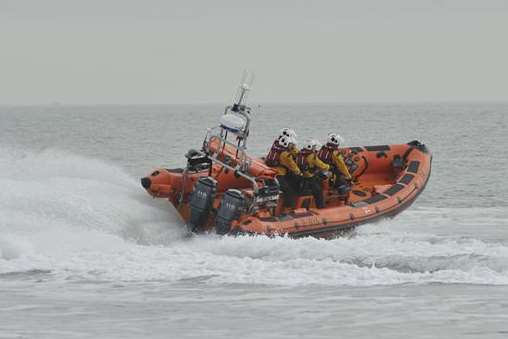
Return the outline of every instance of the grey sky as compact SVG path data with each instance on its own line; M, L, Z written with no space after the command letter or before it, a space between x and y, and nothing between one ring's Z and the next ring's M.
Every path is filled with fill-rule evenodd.
M33 104L59 102L73 104L132 103L181 103L230 101L243 68L254 71L256 78L251 99L257 102L330 102L353 101L508 100L508 1L479 0L419 1L414 0L256 1L208 1L46 0L42 1L0 0L0 104Z

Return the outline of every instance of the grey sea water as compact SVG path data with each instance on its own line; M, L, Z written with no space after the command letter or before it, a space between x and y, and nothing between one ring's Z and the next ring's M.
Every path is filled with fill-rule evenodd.
M254 117L249 146L252 154L264 154L280 127L295 127L301 141L308 137L323 138L329 130L338 130L350 145L402 143L417 139L427 144L434 154L432 176L426 190L412 207L394 219L359 228L352 236L333 240L203 236L186 240L180 221L166 202L152 199L140 187L138 179L157 166L175 167L183 165L185 150L200 146L206 127L214 126L224 108L220 105L140 106L72 106L0 107L0 338L289 338L298 337L321 338L506 338L508 334L508 155L508 104L441 104L253 105Z

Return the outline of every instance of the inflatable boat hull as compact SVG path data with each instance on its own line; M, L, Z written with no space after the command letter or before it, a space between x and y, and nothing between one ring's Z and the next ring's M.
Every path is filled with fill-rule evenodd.
M346 200L324 182L323 185L326 207L321 209L316 208L314 198L310 195L298 196L296 208L284 209L280 200L277 208L270 210L261 209L250 213L241 213L232 220L223 233L232 234L262 234L270 236L277 236L330 238L363 224L394 216L410 206L424 189L430 177L432 156L426 146L416 141L407 144L371 146L346 148L342 150L354 165L353 175L357 178ZM158 169L142 180L143 187L154 197L167 198L175 207L187 223L191 217L191 196L200 178L211 177L216 181L212 200L204 222L199 227L199 231L213 231L217 223L217 217L220 212L221 203L228 189L236 189L246 196L251 195L250 183L233 171L226 170L214 163L209 169L190 173L183 169ZM276 172L260 159L252 158L248 172L260 178L274 177ZM225 146L221 153L234 161L234 152ZM210 140L209 147L214 148L214 140Z

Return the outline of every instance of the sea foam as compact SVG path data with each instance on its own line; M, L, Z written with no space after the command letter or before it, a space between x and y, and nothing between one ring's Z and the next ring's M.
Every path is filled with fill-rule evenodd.
M452 238L429 233L401 231L406 224L443 222L442 209L410 210L395 219L359 228L353 235L332 240L249 237L221 237L211 234L188 238L183 224L167 201L151 199L141 188L137 178L133 178L115 164L51 149L36 153L10 149L1 149L0 165L0 275L24 272L47 272L51 278L63 281L78 279L113 281L141 281L162 280L170 282L182 282L193 280L209 284L263 284L287 286L318 285L368 286L416 283L508 284L508 248L506 244L484 241L473 238ZM456 209L445 211L459 216L467 210Z

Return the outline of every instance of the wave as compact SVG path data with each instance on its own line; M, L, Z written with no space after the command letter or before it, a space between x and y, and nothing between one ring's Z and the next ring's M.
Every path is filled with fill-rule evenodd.
M456 224L470 225L475 217L481 223L485 215L466 209L420 208L409 210L396 219L360 228L352 236L331 240L254 237L219 237L211 234L187 239L182 223L166 201L153 200L144 193L137 181L116 165L103 161L51 149L37 153L10 149L0 149L0 279L27 277L43 274L58 281L81 279L112 281L139 281L162 280L178 283L196 282L210 284L263 284L287 286L317 285L364 286L402 284L451 283L508 285L508 245L499 242L482 240L471 237L455 237L448 232L434 232L433 224L448 225L461 229ZM488 223L506 223L506 210L497 209Z
M79 156L56 150L50 149L37 153L8 149L0 149L0 215L0 230L5 239L9 234L39 240L38 247L47 239L49 247L66 247L73 246L94 248L102 237L113 238L120 242L127 240L142 244L166 244L183 236L181 222L167 202L148 199L140 187L138 180L131 177L118 167L103 161ZM93 238L87 241L85 234Z

